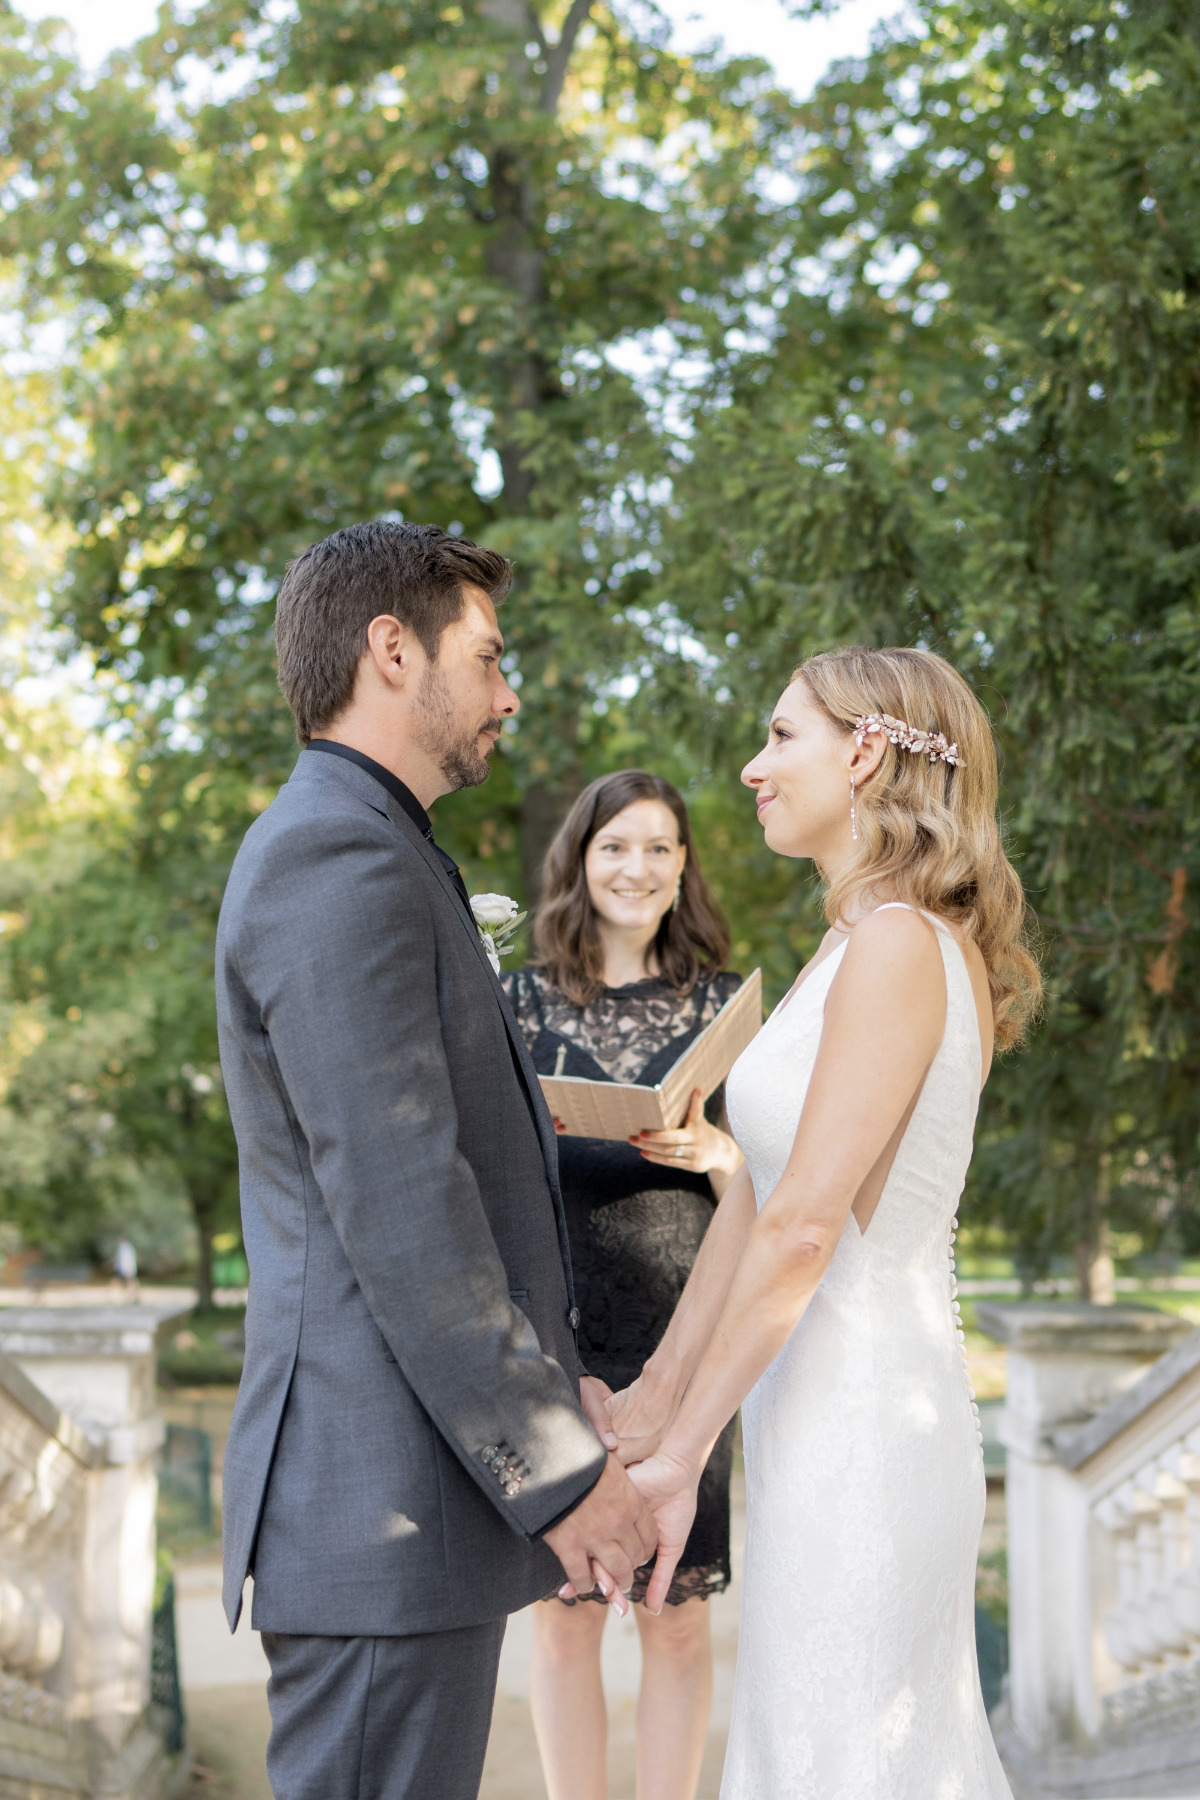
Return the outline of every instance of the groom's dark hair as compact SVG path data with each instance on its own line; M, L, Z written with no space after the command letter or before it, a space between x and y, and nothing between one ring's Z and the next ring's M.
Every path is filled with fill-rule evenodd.
M304 550L289 566L278 593L275 626L279 683L293 716L301 745L332 723L351 701L360 660L367 648L367 628L372 618L389 613L414 632L430 660L436 661L444 629L464 616L464 584L482 589L497 606L512 587L513 568L505 557L434 525L378 520L343 528Z

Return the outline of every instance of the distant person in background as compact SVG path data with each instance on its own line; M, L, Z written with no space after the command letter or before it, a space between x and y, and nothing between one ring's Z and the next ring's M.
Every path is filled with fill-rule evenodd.
M114 1275L127 1290L136 1287L138 1279L138 1262L135 1246L126 1238L122 1238L117 1244L113 1260Z
M656 1084L741 984L725 968L730 934L696 861L686 806L674 786L643 770L626 770L593 782L577 800L547 853L532 965L502 978L539 1073ZM724 1125L720 1091L703 1107L697 1091L681 1130L644 1133L627 1143L559 1136L559 1164L580 1322L579 1351L587 1372L620 1390L636 1378L666 1330L724 1186L743 1159ZM695 1523L659 1617L644 1607L650 1567L638 1571L632 1592L644 1658L638 1717L638 1794L657 1800L690 1800L695 1793L711 1707L712 1663L707 1597L729 1585L729 1488L733 1427L722 1432L705 1471ZM531 1701L550 1800L605 1800L606 1709L599 1662L606 1607L553 1599L535 1608Z

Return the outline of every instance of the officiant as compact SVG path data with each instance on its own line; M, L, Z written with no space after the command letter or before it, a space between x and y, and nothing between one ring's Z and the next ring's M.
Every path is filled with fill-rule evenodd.
M665 780L636 768L600 778L579 796L547 852L532 963L503 980L539 1073L655 1085L741 984L726 967L729 930L700 870L683 796ZM618 1391L635 1379L662 1336L687 1280L717 1199L743 1158L727 1129L720 1089L703 1105L697 1091L680 1130L641 1133L627 1143L559 1136L560 1169L579 1312L578 1343L584 1367ZM663 1800L693 1800L711 1708L712 1664L707 1597L729 1585L730 1425L717 1443L701 1484L696 1520L661 1616L650 1615L643 1604L650 1566L638 1572L632 1596L644 1654L638 1717L638 1791ZM605 1800L606 1711L599 1663L605 1604L552 1599L535 1608L531 1703L550 1800Z

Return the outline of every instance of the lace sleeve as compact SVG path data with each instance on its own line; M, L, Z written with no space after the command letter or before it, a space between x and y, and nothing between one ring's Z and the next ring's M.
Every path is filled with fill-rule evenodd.
M708 984L701 1017L701 1022L706 1025L737 992L743 983L743 977L735 971L722 971L711 978Z

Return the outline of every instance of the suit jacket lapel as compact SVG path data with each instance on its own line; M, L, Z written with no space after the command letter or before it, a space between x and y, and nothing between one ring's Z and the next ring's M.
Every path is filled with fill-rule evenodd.
M487 975L490 986L503 1017L513 1051L525 1085L557 1209L561 1207L556 1135L524 1037L496 975L476 926L434 848L394 798L365 771L350 763L338 762L338 774L352 769L359 778L353 783L364 798L403 832L408 842L417 849L441 887L454 916L458 919Z
M445 894L449 907L460 922L486 972L489 986L501 1011L539 1139L554 1206L568 1284L574 1302L567 1231L559 1181L556 1134L528 1048L475 925L435 851L405 810L369 772L351 761L302 753L292 778L302 771L306 777L314 773L310 765L319 763L322 777L333 776L346 782L356 794L393 823L421 855Z
M415 845L442 887L450 907L463 926L485 968L491 989L502 1014L515 1060L522 1080L539 1140L554 1207L561 1252L571 1307L575 1302L569 1241L559 1179L557 1136L528 1047L502 987L491 964L476 925L463 906L461 898L432 846L393 798L375 785L386 806L387 815L405 834L409 842Z

